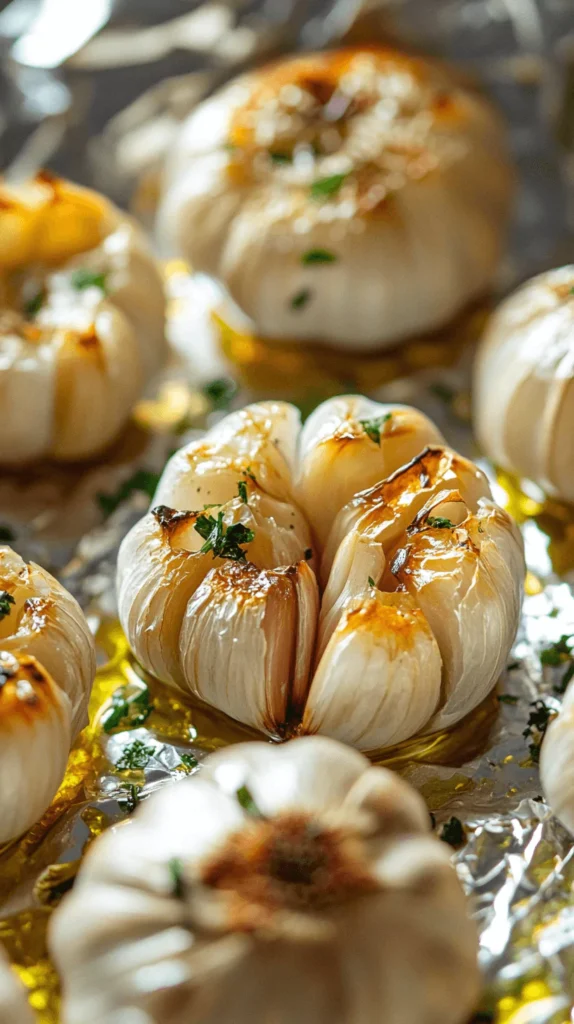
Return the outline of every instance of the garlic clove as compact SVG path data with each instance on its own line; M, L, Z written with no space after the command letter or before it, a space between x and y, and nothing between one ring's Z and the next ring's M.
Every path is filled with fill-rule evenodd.
M38 345L36 340L23 338L15 331L9 330L6 334L0 314L1 349L0 354L0 395L3 412L3 427L0 438L0 462L8 465L36 459L42 456L50 445L53 427L56 366L55 352L50 346Z
M20 835L40 817L57 791L64 774L71 743L71 708L69 699L35 658L30 655L4 650L0 642L0 844Z
M267 494L280 500L292 500L291 474L300 422L298 410L287 403L270 401L249 406L224 418L200 440L192 442L174 454L164 470L154 500L156 504L165 504L176 509L199 508L204 504L225 503L237 494L238 481L253 478L257 486Z
M315 636L318 602L317 586L313 572L304 561L295 566L273 570L260 570L250 563L229 563L211 571L187 605L180 636L180 656L185 685L195 696L239 721L270 734L278 734L289 716L302 702L306 694Z
M8 962L0 946L0 1021L4 1024L34 1024L35 1018L26 998L26 992Z
M571 683L567 689L558 716L550 722L543 739L540 754L540 776L544 795L553 813L572 834L574 832L574 687Z
M334 520L342 507L359 492L378 483L419 454L426 445L443 443L442 434L422 412L405 406L383 405L359 396L345 396L327 400L313 412L302 429L299 446L299 464L296 485L296 496L321 544L325 543ZM326 488L329 495L329 502L323 497Z
M441 681L441 659L438 646L425 616L408 595L373 592L371 596L355 599L345 609L325 649L313 678L303 717L302 729L308 733L320 733L365 750L376 750L399 742L418 732L429 721L439 701Z
M479 704L494 686L503 668L518 625L524 569L523 546L518 529L507 513L486 499L479 499L477 515L469 514L460 525L449 527L447 520L439 525L432 525L427 521L440 517L441 509L452 508L452 500L461 505L460 494L443 492L422 510L404 548L396 553L390 568L395 580L410 594L424 614L436 638L443 662L443 692L440 709L429 724L433 729L445 728L453 724Z
M339 621L344 609L352 599L372 595L383 575L386 561L382 546L378 541L373 541L355 531L349 534L341 544L321 602L317 660L321 657L329 640Z

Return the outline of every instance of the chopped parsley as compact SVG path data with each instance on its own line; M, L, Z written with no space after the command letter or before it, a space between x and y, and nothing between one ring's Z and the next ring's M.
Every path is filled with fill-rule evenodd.
M199 763L197 759L193 754L188 753L184 753L180 755L181 764L185 769L187 773L191 772L194 768L198 767Z
M301 257L301 262L303 265L326 264L336 262L338 258L334 253L324 249L316 248L318 249L312 249L304 253Z
M121 788L124 795L118 796L117 801L119 806L124 810L131 814L136 808L140 801L140 797L141 787L131 783L122 783Z
M252 541L255 536L254 531L239 522L226 528L224 524L224 512L220 511L216 519L210 515L203 514L199 515L193 527L205 541L200 550L203 553L213 552L213 557L227 558L236 561L246 561L246 552L242 546Z
M15 598L5 590L0 590L0 621L10 614L11 610L11 606L15 604Z
M368 583L371 588L375 588L376 585L374 580L370 575L368 578Z
M499 694L497 698L499 702L504 704L511 705L516 705L518 702L518 697L514 695L508 694Z
M457 817L453 816L442 826L440 833L440 839L455 848L461 846L465 840L465 831L462 823Z
M246 504L248 500L247 486L245 481L238 481L238 495L242 502Z
M216 378L204 385L202 392L205 397L209 399L215 409L222 410L229 408L231 402L237 391L237 384L232 378Z
M390 421L392 417L392 413L387 413L385 415L371 419L365 419L359 420L359 422L364 431L370 439L376 444L380 444L381 435L381 431L385 424Z
M539 759L541 744L549 724L554 716L553 710L546 705L543 700L538 700L530 704L531 709L526 727L523 732L523 736L532 740L528 747L531 758L533 762L538 763Z
M446 528L450 529L454 527L454 525L448 518L437 516L439 517L428 516L426 522L427 525L433 528Z
M12 529L5 525L0 524L0 542L10 542L15 540L16 536Z
M570 645L574 643L574 634L563 634L558 641L541 650L540 655L540 661L543 666L557 667L563 665L567 666L560 680L553 685L554 693L561 694L565 692L567 686L574 676L574 648Z
M185 890L185 881L183 875L183 864L180 858L171 858L168 863L168 868L170 877L172 884L172 893L175 898L181 900L184 898Z
M150 746L146 746L142 740L137 739L124 748L122 755L119 760L115 763L115 768L119 771L130 771L143 770L148 764L151 757L154 753L154 747Z
M241 807L251 816L261 818L264 816L258 807L248 787L244 784L236 790L236 798Z
M315 199L323 199L337 194L347 177L348 173L340 173L317 179L313 182L310 188L311 197Z
M32 317L36 315L45 303L46 299L46 291L42 287L34 296L24 303L23 309L26 316Z
M127 694L126 686L122 686L115 691L112 696L111 705L104 714L102 721L104 732L109 733L116 728L129 729L138 727L144 724L154 708L154 704L150 699L149 690L147 686L131 695Z
M312 298L312 291L308 288L303 288L291 298L290 303L291 308L297 310L304 308Z
M151 502L160 478L160 474L144 469L139 469L130 477L122 482L113 493L100 492L96 495L96 499L106 519L122 504L130 498L132 494L139 492L147 495Z
M81 268L74 271L71 276L71 283L73 288L79 291L82 291L93 287L97 288L105 294L107 293L107 274L103 272L96 272L85 268Z
M274 163L283 165L292 163L292 158L291 154L287 152L281 151L269 150L269 157Z

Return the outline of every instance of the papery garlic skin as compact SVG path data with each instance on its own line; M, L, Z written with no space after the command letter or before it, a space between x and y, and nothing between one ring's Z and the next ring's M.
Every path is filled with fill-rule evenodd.
M63 1024L111 1024L131 1015L155 1024L256 1024L272 1019L290 1024L375 1024L464 1024L478 995L477 936L446 847L428 834L429 816L421 797L395 774L372 766L360 754L324 738L305 738L276 749L264 744L242 744L208 757L198 777L167 787L139 808L130 826L108 831L91 846L72 893L66 897L52 919L50 945L63 979ZM265 818L253 817L241 807L237 794L243 786Z
M501 304L490 321L477 355L474 378L474 424L481 446L494 463L506 470L535 482L549 494L569 502L574 501L574 451L572 445L574 424L574 264L543 273L527 282Z
M87 459L103 451L118 435L151 378L156 374L165 357L164 318L165 302L160 274L140 229L99 195L43 174L35 180L12 188L0 184L0 393L4 414L4 427L0 441L0 463L17 464L44 457L66 460Z
M158 224L158 236L168 250L188 258L195 267L219 279L260 335L304 342L314 339L341 349L376 349L442 326L489 286L501 253L513 181L501 121L483 98L461 87L443 66L387 48L368 46L288 58L237 79L199 106L186 122L168 162Z
M0 843L15 838L32 825L48 807L64 776L70 748L79 731L87 723L87 707L95 672L95 648L87 623L77 603L48 573L32 563L28 565L7 547L0 547L0 589L8 608L0 619Z
M574 834L574 688L571 684L566 690L558 716L550 722L543 738L540 754L540 777L543 791L547 802L556 816L570 832Z
M0 946L0 1024L34 1024L35 1017L26 999L25 991L10 966Z

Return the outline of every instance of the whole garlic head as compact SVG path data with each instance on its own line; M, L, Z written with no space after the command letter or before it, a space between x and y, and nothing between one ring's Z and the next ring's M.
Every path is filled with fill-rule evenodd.
M17 464L44 457L66 460L84 459L100 453L116 438L164 357L164 298L161 277L140 229L99 195L43 174L33 181L17 187L0 186L0 393L3 409L3 427L0 439L0 463Z
M570 685L566 691L559 715L550 722L543 739L540 754L540 776L544 794L547 802L554 813L570 832L574 834L574 686Z
M164 682L271 736L302 732L326 734L363 750L377 750L426 730L450 726L476 707L494 686L512 643L518 623L524 567L521 536L508 514L492 503L487 478L474 464L444 447L439 430L419 410L376 404L355 395L324 402L301 429L296 409L282 402L259 403L233 413L172 457L159 483L155 506L125 537L118 556L119 617L134 654L146 669Z
M63 1024L109 1024L130 1019L156 1024L259 1024L272 1020L286 1024L414 1024L464 1024L478 995L477 932L468 915L464 896L444 845L429 835L429 816L423 801L411 787L387 769L372 767L362 755L325 738L305 738L277 748L257 743L239 745L209 756L197 777L169 786L141 806L129 826L110 830L91 846L73 891L56 911L51 928L51 948L63 977Z
M342 349L387 347L418 332L434 330L449 322L469 301L485 292L493 277L504 238L512 181L503 128L496 114L482 97L463 88L443 66L390 49L370 46L293 57L242 76L202 103L185 123L168 164L157 230L166 248L189 259L194 267L219 279L261 336L302 341L322 341Z
M8 547L0 547L0 844L18 836L33 824L47 808L63 779L70 749L77 735L87 722L87 707L95 672L95 647L87 623L77 602L53 577L34 563L27 564Z
M25 992L11 968L0 945L0 1024L34 1024L34 1015L26 999Z
M569 502L574 501L574 450L572 444L574 425L574 264L544 273L529 281L503 302L490 321L476 359L474 389L474 416L476 432L484 451L498 466L535 482L551 495Z

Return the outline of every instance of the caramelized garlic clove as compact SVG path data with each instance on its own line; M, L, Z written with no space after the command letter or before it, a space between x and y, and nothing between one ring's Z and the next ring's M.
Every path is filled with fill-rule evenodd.
M427 724L438 704L441 684L441 659L436 641L423 613L408 595L376 592L369 596L355 599L345 608L337 626L330 638L314 675L305 708L302 727L304 732L327 735L363 750L376 750L399 742L413 735Z
M386 562L382 546L379 542L370 540L356 532L349 534L341 544L321 602L317 660L321 657L329 640L337 625L345 607L355 598L373 595L384 573Z

